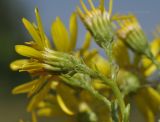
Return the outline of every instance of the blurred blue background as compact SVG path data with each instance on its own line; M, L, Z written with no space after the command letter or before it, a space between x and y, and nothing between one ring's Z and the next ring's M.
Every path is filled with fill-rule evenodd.
M76 6L79 5L79 0L0 0L0 122L17 122L20 118L24 118L28 119L29 115L26 112L25 108L27 104L27 100L25 95L19 95L15 96L11 94L11 89L18 84L21 84L29 80L28 74L24 73L20 73L11 71L9 67L9 63L14 60L20 57L15 53L14 48L14 44L21 44L25 41L27 41L31 39L27 32L23 26L21 19L24 17L33 22L35 22L34 9L36 7L38 7L40 12L44 27L46 33L51 40L50 27L52 23L56 16L60 16L67 26L69 22L69 18L72 12L75 11ZM114 0L113 10L113 14L116 13L128 13L133 12L139 19L143 28L147 34L150 40L152 39L152 33L157 25L160 24L160 14L159 16L160 8L160 0ZM84 37L85 29L79 20L79 33L78 42L77 46L79 47ZM98 4L98 0L93 0L97 6ZM106 0L106 9L108 6L108 0ZM141 118L138 122L142 122ZM83 0L86 2L87 4L87 0ZM92 45L95 47L95 44Z

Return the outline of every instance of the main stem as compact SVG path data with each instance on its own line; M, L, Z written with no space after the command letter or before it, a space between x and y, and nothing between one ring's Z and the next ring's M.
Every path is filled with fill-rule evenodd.
M113 91L118 101L118 105L119 105L122 116L122 121L123 119L123 114L125 111L125 105L122 94L121 93L119 89L116 81L117 77L118 69L117 65L114 63L114 59L112 55L113 55L112 52L112 43L107 44L106 46L106 43L103 47L104 49L106 54L108 57L108 58L110 65L111 73L111 77L112 83L110 84ZM104 80L105 82L107 81L105 80Z

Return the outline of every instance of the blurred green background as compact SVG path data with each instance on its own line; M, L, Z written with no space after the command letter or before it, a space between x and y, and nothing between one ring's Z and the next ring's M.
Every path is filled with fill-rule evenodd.
M51 38L50 33L50 27L53 20L55 20L56 16L60 16L67 26L68 25L70 13L75 10L76 6L79 5L79 0L0 0L0 122L17 122L21 118L27 119L30 117L26 111L27 100L25 95L11 95L11 91L16 85L24 83L30 79L27 73L20 73L11 71L9 67L10 62L21 57L16 54L13 47L17 44L21 44L25 41L27 41L31 39L20 20L24 17L28 19L33 22L35 22L34 9L36 7L38 7L40 12L45 30L49 38ZM148 35L149 39L152 39L152 32L156 26L156 25L160 23L160 18L159 13L160 9L159 4L160 6L160 0L143 0L139 1L137 0L133 1L129 0L114 0L113 13L128 13L132 12L136 14L140 20L145 31ZM85 30L81 23L79 23L79 35L77 47L81 44L81 40L83 40ZM137 119L139 117L136 117L136 121L141 122L143 121L140 117L139 121ZM96 5L98 0L97 0L94 0ZM95 47L95 43L91 46ZM43 122L46 120L41 120ZM106 7L107 9L107 0Z

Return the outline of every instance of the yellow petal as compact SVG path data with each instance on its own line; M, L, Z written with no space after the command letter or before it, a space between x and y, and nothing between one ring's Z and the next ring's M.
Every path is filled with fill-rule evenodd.
M12 90L12 93L15 94L27 93L31 91L32 91L33 88L36 81L37 80L33 80L33 81L25 83L25 84L20 85L16 87Z
M39 34L40 32L41 41L44 47L49 48L50 46L49 41L46 39L43 27L40 15L39 16L38 8L35 9L36 19L37 19Z
M57 100L62 110L69 115L74 115L74 112L69 109L68 108L65 104L64 101L60 95L57 95Z
M78 30L78 26L76 13L72 13L71 17L70 18L70 40L69 44L68 51L71 51L75 48L77 39Z
M156 39L152 41L150 45L151 45L151 50L154 55L157 55L159 53L160 49L160 39Z
M27 108L27 111L30 112L34 110L34 109L38 107L38 105L43 99L44 101L44 99L50 90L50 88L51 82L47 82L47 84L34 96L33 97L30 102Z
M155 122L155 120L153 112L150 107L146 102L146 101L141 94L137 93L138 94L134 97L137 105L140 110L143 114L147 122Z
M63 51L61 52L67 51L67 50L69 43L69 36L67 30L64 25L62 21L61 21L59 17L57 17L55 21L54 21L52 25L51 30L52 37L54 41L54 44L56 48L58 51Z
M146 76L150 76L151 75L156 71L157 67L153 64L150 65L152 66L149 66L146 70L145 68L144 75Z
M23 23L30 34L35 42L36 42L40 49L43 49L43 45L41 41L41 39L36 29L35 28L27 19L24 18L22 19Z
M21 55L24 56L38 59L42 59L43 57L41 53L33 48L28 46L22 45L16 45L15 48L16 52Z
M65 114L61 111L60 107L56 107L59 105L57 104L58 105L53 107L55 108L51 108L49 107L43 108L38 110L38 114L39 116L52 117L61 116L59 115Z
M119 40L117 41L116 41L115 45L113 47L113 54L117 63L120 67L127 67L130 63L129 56L127 48L123 42Z
M86 6L84 2L82 1L84 0L80 0L80 3L84 11L88 14L89 14L89 11Z
M66 114L72 115L76 113L77 113L78 109L78 105L79 103L75 95L73 90L67 86L63 84L61 84L57 86L57 91L56 89L57 93L57 100L61 108Z
M29 62L29 60L25 59L21 59L23 60L18 60L14 61L10 64L10 68L15 71L16 71L22 68L23 65Z
M39 116L52 117L63 116L65 114L61 109L57 101L57 99L55 95L47 94L47 95L44 101L40 102L38 106L39 107L38 110L38 114Z
M90 63L91 67L94 69L99 71L103 74L107 76L110 74L110 66L107 60L106 60L102 57L100 55L96 55L92 60Z
M157 91L151 87L146 87L141 90L141 91L146 100L146 103L147 101L150 106L152 110L152 111L157 112L160 110L160 94L157 92L159 91Z
M82 50L86 51L84 50L86 50L90 47L91 43L91 35L88 31L85 36L85 38L82 48Z
M32 113L32 122L37 122L38 121L37 118L36 114L33 110Z
M57 99L55 95L51 95L49 94L48 93L47 98L44 99L47 101L43 101L39 103L38 107L39 107L38 111L38 115L40 116L53 117L59 116L64 114L64 112L63 112L58 104Z
M29 97L33 95L33 94L38 92L42 87L45 83L47 79L47 77L41 76L40 77L40 78L36 80L32 89L32 90L29 91L28 96Z
M113 0L110 0L109 5L109 10L108 11L110 17L112 13L113 4Z
M84 61L86 64L89 64L90 62L98 53L97 49L94 49L90 51L85 51L85 53L83 53Z
M142 60L143 67L145 68L144 74L147 76L149 76L155 72L157 68L152 62L151 60L145 57L143 57ZM151 41L151 46L150 44L151 50L153 54L156 58L159 63L160 61L160 55L158 55L160 48L160 40L159 39L155 39L152 43Z

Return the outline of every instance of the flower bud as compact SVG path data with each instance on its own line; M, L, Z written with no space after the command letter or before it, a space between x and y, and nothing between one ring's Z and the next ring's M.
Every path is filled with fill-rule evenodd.
M85 14L79 9L81 8L78 8L78 12L80 17L82 21L86 27L90 32L94 38L97 44L101 47L105 44L109 42L113 41L114 33L113 28L113 24L110 19L110 15L106 10L105 11L103 7L95 8L92 2L90 1L92 0L89 0L90 5L92 9L90 10L89 11L85 5L82 0L81 1L81 3L83 10L84 8Z
M150 58L152 57L152 54L150 50L149 45L147 41L148 40L142 29L139 24L138 21L135 16L127 16L129 17L122 21L119 21L119 24L121 28L118 30L117 34L120 39L126 43L126 45L127 45L134 51L140 54L143 54Z

